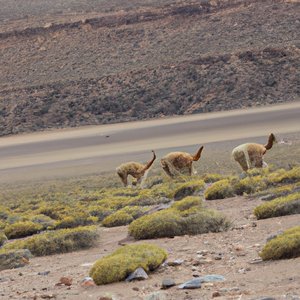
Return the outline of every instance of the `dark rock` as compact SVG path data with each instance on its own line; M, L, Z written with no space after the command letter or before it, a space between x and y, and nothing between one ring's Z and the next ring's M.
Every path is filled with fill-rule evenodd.
M165 278L164 280L163 278L162 285L162 289L167 289L171 287L176 285L175 281L171 278Z
M23 249L21 250L14 250L8 251L5 253L0 254L0 270L11 269L22 267L28 264L29 262L29 258L33 257L32 256L31 252L27 249Z
M144 269L140 267L141 268L138 268L132 273L127 277L125 281L129 282L135 280L141 280L148 279L148 275L147 274L144 270Z
M216 291L212 293L212 298L213 298L221 296L220 292Z

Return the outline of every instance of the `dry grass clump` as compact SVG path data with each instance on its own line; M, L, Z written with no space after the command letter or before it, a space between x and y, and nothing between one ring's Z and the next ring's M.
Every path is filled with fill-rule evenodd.
M289 184L293 183L298 182L300 181L300 167L295 167L290 170L288 170L280 169L272 173L268 176L268 181L269 183L274 185L277 184Z
M144 216L132 222L129 226L129 234L133 236L136 239L145 239L178 236L188 234L197 234L222 231L228 229L230 225L229 221L220 213L202 208L202 205L200 199L196 197L189 197L177 202L167 209Z
M264 179L261 175L257 175L259 176L250 176L243 179L242 179L236 183L233 184L233 189L235 194L237 195L252 194L258 191L264 190L267 186L267 185Z
M291 194L290 195L278 198L268 202L262 204L256 207L254 211L255 216L259 219L262 219L275 217L300 213L300 192L295 193Z
M7 240L7 238L5 234L3 233L5 232L0 231L0 248Z
M20 238L32 235L42 230L43 226L39 224L29 221L22 221L11 224L10 224L5 227L4 232L8 239L19 238Z
M146 272L155 270L158 267L164 262L167 257L166 251L159 247L155 245L149 244L139 244L137 245L127 245L123 247L118 249L113 253L105 257L98 260L93 266L89 274L93 279L97 285L106 284L123 280L131 273L141 266Z
M263 260L272 260L292 258L299 257L300 255L300 226L299 226L288 229L284 233L279 235L273 239L267 242L260 254Z
M87 226L83 227L79 227L72 229L64 229L53 231L44 232L33 236L23 240L18 240L8 244L4 245L1 251L5 251L13 249L28 249L34 255L39 256L52 255L50 254L70 252L81 249L88 248L94 245L95 241L98 236L95 226Z
M226 178L226 176L219 174L206 174L202 176L201 175L202 180L206 183L213 183L221 180Z
M43 214L40 214L33 216L31 219L32 222L38 224L42 226L42 230L50 229L54 228L55 224L55 220L54 220L47 216Z
M128 206L110 215L103 220L102 225L106 227L122 226L125 225L129 224L134 220L138 218L143 215L146 210L145 208L137 206Z
M195 179L182 184L181 184L175 189L173 198L174 198L175 201L180 200L188 196L194 195L198 193L200 191L204 189L205 183L203 180Z
M235 195L234 192L233 188L230 181L228 179L224 179L214 183L205 190L205 195L204 193L205 199L209 200L222 199L232 197Z

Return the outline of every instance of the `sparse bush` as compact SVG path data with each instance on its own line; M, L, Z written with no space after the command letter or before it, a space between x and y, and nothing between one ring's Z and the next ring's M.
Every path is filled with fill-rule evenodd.
M74 228L80 226L84 226L93 224L97 222L99 218L90 216L89 215L81 212L77 212L72 215L63 217L62 219L57 221L55 225L55 227L59 229L66 228Z
M32 254L38 256L42 256L49 255L57 253L64 253L86 248L93 246L98 235L95 226L86 226L84 227L79 227L72 229L64 229L53 231L44 232L23 240L19 240L5 245L2 249L5 251L13 249L29 249Z
M108 227L121 226L130 224L133 220L138 218L143 215L144 211L146 210L141 207L137 206L127 206L105 218L102 223L103 226Z
M262 204L255 208L254 212L255 216L259 219L262 219L287 215L300 213L300 192L292 194L291 194L287 196L278 198L268 202Z
M44 227L39 224L37 224L30 221L21 221L13 224L7 225L4 230L5 234L9 239L18 238L29 236L38 232Z
M7 240L7 238L5 234L3 233L5 232L0 231L0 248Z
M285 231L284 233L279 235L273 239L267 242L260 254L263 260L273 260L290 258L299 257L300 255L300 226L297 226Z
M260 176L253 176L255 177L250 176L246 177L247 178L242 179L233 185L233 189L235 193L235 194L239 195L248 194L252 194L256 192L260 191L266 188L267 186L262 176L258 175Z
M205 184L203 180L193 180L180 185L180 186L177 187L174 193L174 199L176 200L180 200L188 196L194 195L204 188Z
M99 260L95 263L90 271L90 275L93 279L97 285L106 284L123 280L131 273L141 266L146 272L155 270L156 268L160 266L167 257L167 253L162 249L155 245L149 244L139 244L137 245L127 245L123 247L118 249L113 253Z
M225 217L219 213L209 210L201 208L201 203L197 197L188 197L183 200L176 202L171 208L148 215L142 217L132 222L129 226L129 234L133 236L136 239L145 239L178 236L188 234L197 234L210 232L222 231L229 228L229 223Z
M222 199L232 197L234 196L234 192L230 182L228 179L224 179L214 183L209 187L206 190L204 196L205 194L205 199L209 200Z
M172 204L171 208L172 208L176 210L180 213L181 216L187 216L197 212L202 209L202 202L200 197L194 196L189 196L185 198Z
M114 212L113 209L104 207L102 206L93 206L88 208L90 209L88 210L90 215L98 218L98 221L103 221L106 217L110 215Z
M223 175L219 174L204 174L206 175L202 176L202 180L203 179L205 183L213 183L219 181L223 179L225 179Z
M274 185L275 184L283 183L288 184L294 183L298 181L300 181L300 167L295 167L290 170L287 171L283 169L278 170L272 173L268 176L268 179L269 183Z
M54 226L55 222L54 220L47 216L42 214L38 214L40 215L33 216L31 219L32 222L35 223L39 224L41 225L43 230L48 229L50 227L52 228Z

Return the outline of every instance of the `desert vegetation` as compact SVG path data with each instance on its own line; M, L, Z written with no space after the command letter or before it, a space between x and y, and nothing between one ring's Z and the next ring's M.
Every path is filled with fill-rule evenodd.
M299 213L300 168L296 166L288 170L271 167L263 169L253 169L243 178L233 175L203 174L205 175L181 176L174 180L162 175L150 176L145 183L146 187L123 188L115 175L114 180L109 177L98 188L98 183L87 185L74 185L56 188L50 187L39 190L31 189L2 194L0 201L7 204L0 207L0 218L2 251L13 249L29 249L35 255L47 255L61 251L65 252L92 246L96 233L95 227L89 225L101 225L107 227L129 225L128 233L136 239L145 239L176 236L188 234L192 235L227 230L233 221L222 214L207 207L205 200L211 200L224 199L238 195L249 197L259 197L266 200L254 210L254 215L259 219Z
M135 245L127 245L123 247L116 250L116 251L109 255L96 261L91 270L90 271L90 275L94 280L97 285L106 284L126 279L127 276L138 268L143 268L146 272L154 270L162 264L167 257L166 251L159 247L151 244L139 244Z
M300 256L300 225L289 229L267 242L260 254L263 260L270 260L283 259L292 258Z

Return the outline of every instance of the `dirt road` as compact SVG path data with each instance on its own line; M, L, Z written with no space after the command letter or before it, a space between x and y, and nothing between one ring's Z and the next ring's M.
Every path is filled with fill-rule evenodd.
M140 122L136 122L97 126L90 126L74 129L61 130L17 136L5 137L0 139L0 182L12 181L24 179L49 178L49 177L81 175L113 170L119 163L130 160L146 161L151 156L150 150L155 149L160 156L171 150L195 151L199 145L232 140L252 140L264 142L268 133L283 134L294 132L300 132L300 102L245 110L238 110L178 117Z

